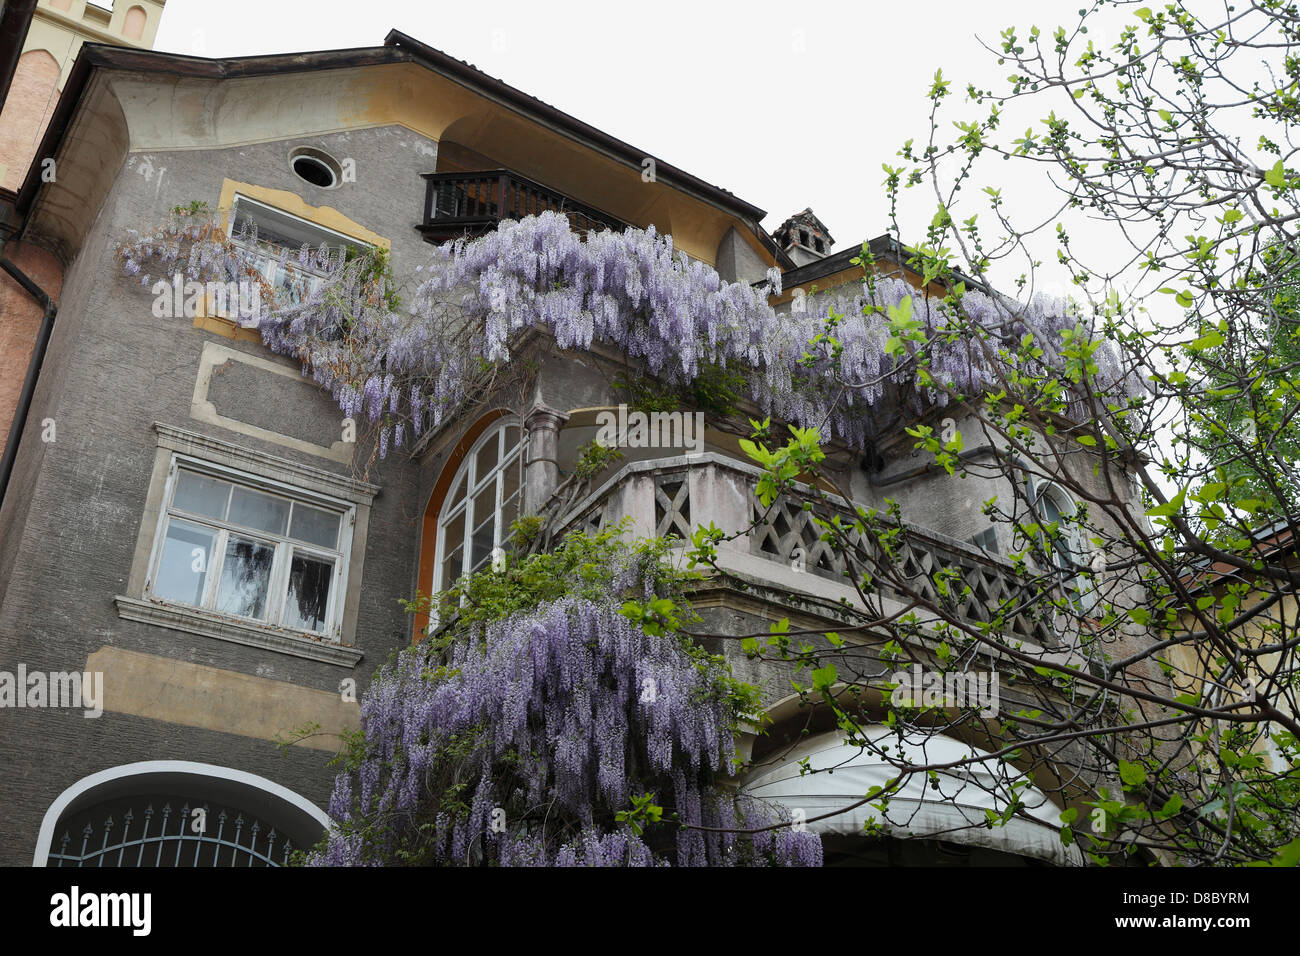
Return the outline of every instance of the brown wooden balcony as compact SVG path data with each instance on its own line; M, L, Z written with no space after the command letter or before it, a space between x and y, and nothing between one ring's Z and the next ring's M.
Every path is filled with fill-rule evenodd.
M496 228L498 223L507 219L518 219L550 210L565 214L578 234L607 229L622 231L628 227L627 223L508 170L497 170L421 174L427 183L423 220L417 227L426 240L436 243L465 236L477 236Z

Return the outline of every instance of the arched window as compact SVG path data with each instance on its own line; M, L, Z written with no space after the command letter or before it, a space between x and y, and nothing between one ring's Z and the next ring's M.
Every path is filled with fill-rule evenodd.
M465 456L454 478L439 514L437 534L437 550L432 593L439 594L463 575L479 571L490 562L495 550L504 546L510 535L510 525L518 517L521 500L521 431L516 419L506 418L480 436Z
M1042 484L1037 491L1035 506L1040 524L1044 526L1055 525L1061 535L1054 543L1053 562L1064 571L1071 571L1081 556L1076 546L1075 526L1066 523L1076 514L1076 506L1070 497L1060 487L1053 484Z
M1032 500L1038 523L1045 528L1055 524L1059 536L1051 543L1053 564L1062 572L1067 590L1086 612L1096 604L1096 594L1092 584L1083 573L1091 564L1084 528L1076 522L1077 506L1071 496L1060 486L1049 482L1042 482L1035 486Z

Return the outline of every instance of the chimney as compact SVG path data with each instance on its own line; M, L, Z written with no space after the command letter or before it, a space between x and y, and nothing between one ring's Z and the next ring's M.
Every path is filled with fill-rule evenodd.
M788 254L797 267L828 257L831 252L833 239L822 222L817 218L809 207L787 219L772 235L779 247Z

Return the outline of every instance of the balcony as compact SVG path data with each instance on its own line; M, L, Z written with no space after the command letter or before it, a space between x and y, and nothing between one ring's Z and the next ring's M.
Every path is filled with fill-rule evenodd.
M593 533L628 517L631 535L690 538L696 524L714 523L727 534L744 533L719 547L719 566L781 589L796 590L831 601L855 598L845 577L846 559L827 545L799 495L786 495L764 512L754 493L760 470L750 465L712 453L629 463L554 519L555 540L572 529ZM894 574L906 581L908 589L937 604L944 603L933 576L947 567L958 570L957 593L970 586L957 615L972 624L992 620L1000 609L1007 610L1002 638L1050 649L1060 645L1049 610L1034 589L1018 576L1007 559L927 529L910 527L893 561ZM898 606L908 598L897 588L881 580L880 596ZM855 548L871 547L855 533L851 539Z
M423 219L417 228L427 241L437 243L456 238L478 236L495 229L499 222L552 211L566 214L575 233L581 234L608 229L623 231L629 224L591 207L586 206L559 192L504 169L486 171L421 174L427 183Z

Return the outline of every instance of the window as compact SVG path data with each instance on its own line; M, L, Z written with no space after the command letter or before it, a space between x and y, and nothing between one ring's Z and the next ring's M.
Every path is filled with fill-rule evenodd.
M1082 572L1091 564L1086 555L1084 529L1074 521L1078 508L1071 497L1057 485L1043 481L1035 486L1032 500L1037 522L1044 527L1055 524L1060 535L1052 544L1052 562L1062 573L1066 587L1085 612L1096 604L1096 594L1089 579Z
M229 234L236 244L245 250L248 262L261 273L282 300L296 305L316 290L324 277L324 273L299 262L298 253L305 244L314 250L325 244L333 249L348 248L359 252L370 250L370 246L348 236L303 220L270 206L236 195L231 212Z
M433 593L437 594L449 587L461 576L480 570L492 560L493 554L509 537L511 523L518 517L521 498L521 435L519 425L507 419L506 423L490 429L470 449L453 480L439 517Z
M321 150L305 146L296 148L290 152L290 167L299 178L312 185L321 188L331 188L338 185L342 178L342 171L338 162L327 153Z
M995 554L999 553L999 547L998 543L997 532L995 528L990 527L979 532L970 539L971 543L976 547L982 550Z
M1071 572L1081 557L1081 550L1078 546L1077 526L1066 522L1075 515L1076 509L1070 497L1056 485L1042 484L1037 488L1034 502L1038 523L1044 526L1056 525L1061 536L1052 543L1053 550L1052 555L1053 563L1063 571Z
M349 505L176 455L171 464L165 496L165 514L157 532L145 596L156 601L188 605L226 616L338 642L352 523Z

